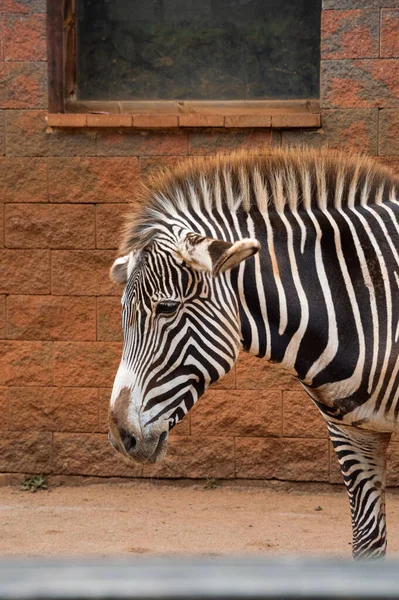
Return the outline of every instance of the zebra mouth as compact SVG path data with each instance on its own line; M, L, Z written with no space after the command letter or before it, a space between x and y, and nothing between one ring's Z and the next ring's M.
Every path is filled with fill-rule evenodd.
M156 447L154 451L148 458L146 462L153 464L161 461L166 457L168 441L168 432L164 431L160 436Z

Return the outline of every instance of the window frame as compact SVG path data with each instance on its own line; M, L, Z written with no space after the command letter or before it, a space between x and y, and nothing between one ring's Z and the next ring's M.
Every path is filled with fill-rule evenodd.
M146 128L151 127L169 128L174 127L271 127L279 128L308 127L318 128L321 124L319 100L288 100L180 101L176 100L154 101L147 100L127 101L81 101L76 98L77 82L76 17L76 0L47 0L48 87L48 124L54 126L112 126L117 123L121 126Z

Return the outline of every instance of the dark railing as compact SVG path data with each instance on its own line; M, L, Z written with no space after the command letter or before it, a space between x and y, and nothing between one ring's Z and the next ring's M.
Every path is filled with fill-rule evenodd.
M288 558L271 559L175 559L153 558L132 560L46 560L8 560L0 563L0 600L82 600L157 599L170 600L273 599L279 600L334 599L356 600L365 599L399 599L399 563L389 562L362 563Z

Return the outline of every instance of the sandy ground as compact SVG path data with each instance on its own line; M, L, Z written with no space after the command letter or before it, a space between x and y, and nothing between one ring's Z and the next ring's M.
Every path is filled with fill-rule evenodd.
M210 489L206 483L161 483L136 482L120 484L99 484L86 487L59 487L35 493L22 492L17 488L0 488L0 556L39 556L182 555L265 555L284 554L350 556L351 529L348 504L344 490L340 487L275 484L253 486L234 483ZM389 493L388 501L389 555L399 554L399 493Z

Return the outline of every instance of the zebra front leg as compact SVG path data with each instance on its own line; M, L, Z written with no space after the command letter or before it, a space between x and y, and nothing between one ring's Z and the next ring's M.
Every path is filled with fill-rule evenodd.
M355 560L384 558L386 551L385 487L386 483L386 451L392 434L369 431L342 425L337 425L329 422L328 427L331 440L337 455L349 497L352 521L353 541L352 553Z

